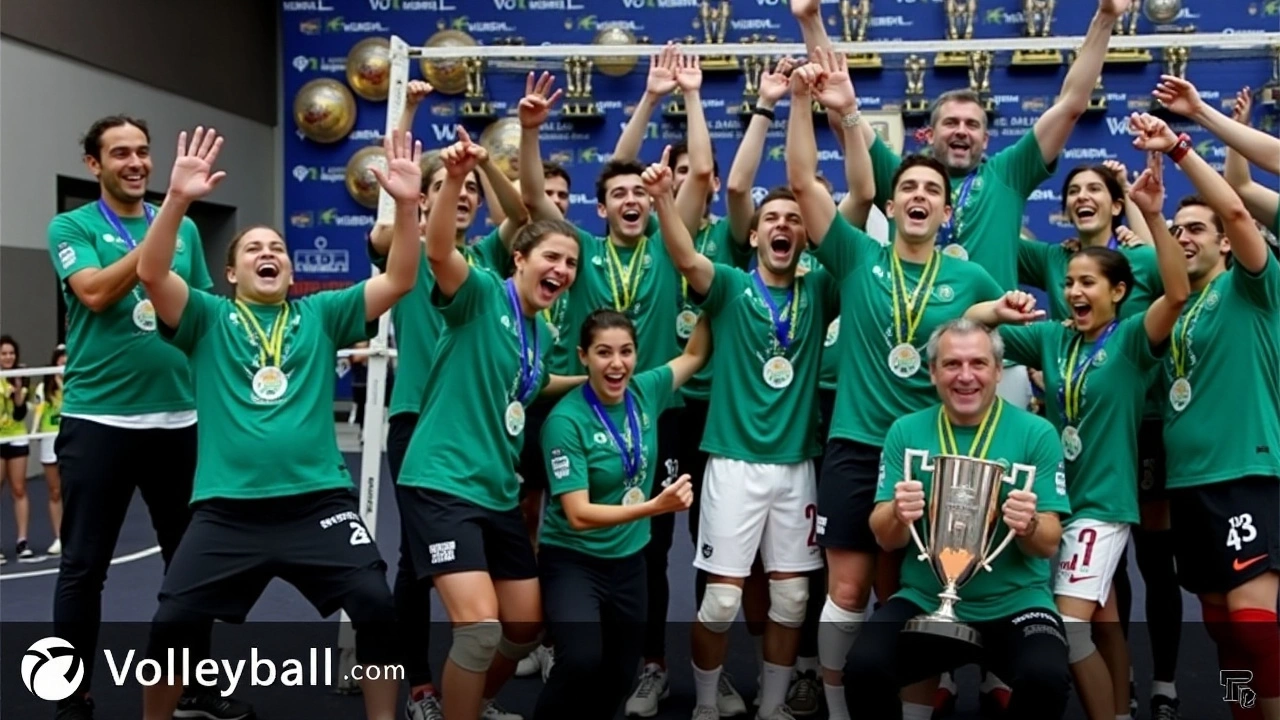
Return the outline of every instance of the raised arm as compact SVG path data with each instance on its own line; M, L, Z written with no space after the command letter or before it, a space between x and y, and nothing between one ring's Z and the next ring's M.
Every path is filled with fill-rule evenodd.
M750 222L756 208L753 196L753 188L764 151L767 134L774 120L773 111L777 104L789 91L789 74L794 66L792 58L782 58L771 72L765 71L761 73L756 104L758 111L752 115L747 128L740 142L727 178L726 199L727 216L731 235L735 242L746 245L749 237Z
M395 220L385 270L365 283L364 295L366 320L373 321L387 311L415 286L421 254L418 245L417 203L422 179L421 156L421 143L413 141L412 133L398 130L383 140L387 166L385 172L373 164L371 170L381 186L395 201ZM457 197L448 206L452 211L457 205Z
M1008 291L999 299L975 304L965 312L964 317L991 327L1007 324L1012 325L1027 324L1044 318L1046 311L1035 309L1036 301L1034 296L1023 291Z
M1277 206L1280 201L1280 194L1252 180L1248 159L1241 153L1228 145L1224 168L1224 177L1242 199L1250 213L1255 219L1269 227L1274 227L1276 223ZM1232 117L1237 122L1249 127L1252 107L1252 97L1250 88L1246 87L1237 93Z
M1192 120L1213 134L1230 148L1242 154L1251 163L1272 174L1280 174L1280 139L1269 135L1240 122L1236 122L1202 100L1195 86L1185 79L1163 74L1160 81L1152 94L1171 111Z
M1222 220L1226 234L1231 240L1230 245L1231 253L1243 269L1250 273L1259 273L1265 266L1269 257L1269 249L1243 202L1223 177L1216 172L1210 164L1198 155L1190 144L1179 146L1178 138L1164 121L1147 114L1133 114L1129 127L1139 133L1133 142L1138 149L1170 154L1208 206Z
M678 390L694 375L701 370L710 357L711 349L711 340L710 325L707 317L704 313L698 320L682 354L667 363L672 370L673 376L673 390Z
M522 128L519 152L519 189L523 203L529 210L533 219L564 219L558 208L546 195L544 171L541 154L539 134L541 126L549 118L551 106L562 94L563 90L556 90L554 94L550 94L554 77L544 72L535 84L534 73L530 71L526 81L526 92L518 106L518 116Z
M708 292L715 274L714 263L709 259L696 251L692 235L681 217L672 196L673 177L668 162L671 149L669 145L664 149L660 162L651 165L642 173L642 181L652 200L653 208L657 215L660 229L668 254L678 271L686 278L690 288L700 295L704 295Z
M446 177L432 204L426 224L427 254L438 291L446 298L451 298L466 280L469 275L470 269L465 257L456 245L456 209L466 179L479 163L483 149L473 143L463 127L457 126L458 142L441 151L441 158L446 168Z
M815 245L820 244L830 228L836 212L836 207L826 189L817 181L818 165L812 108L812 86L820 79L818 67L810 64L799 67L792 72L790 85L792 94L786 140L786 159L788 183L797 201L810 242Z
M223 171L213 172L212 168L224 141L213 128L196 127L188 144L186 131L179 134L176 159L171 174L169 190L161 207L138 250L137 272L159 320L169 327L177 327L189 298L189 287L183 278L171 270L177 242L177 235L187 210L191 203L210 194L227 174Z
M1165 199L1163 180L1163 156L1157 153L1149 153L1148 166L1135 182L1129 193L1132 201L1145 216L1155 248L1164 293L1152 303L1144 315L1144 327L1152 345L1162 345L1168 338L1190 295L1190 284L1183 248L1171 234L1161 213Z
M673 44L667 44L657 56L651 56L645 92L636 106L618 139L612 157L619 160L637 160L654 110L659 106L663 98L677 89L677 78L680 68L680 50Z
M685 510L692 505L693 494L690 475L684 474L675 482L664 488L659 495L644 502L633 505L617 505L591 502L589 490L579 490L566 493L559 497L570 527L577 531L581 531L614 526L648 517Z
M868 124L861 121L860 115L855 109L853 114L857 121L852 127L841 126L837 135L843 137L844 161L844 171L848 194L838 204L838 211L852 226L865 229L875 197L875 178L869 151L869 145L862 129Z
M411 132L416 113L422 102L434 89L428 82L417 80L412 80L407 84L406 95L406 105L396 129L402 132ZM393 224L376 223L370 234L370 243L377 254L384 257L388 254L392 242Z
M499 221L499 235L504 245L509 251L518 230L530 220L530 212L523 202L520 191L492 159L486 150L483 154L479 167L486 197L489 202L490 217Z
M1108 159L1102 163L1113 175L1120 187L1124 196L1124 214L1125 222L1130 231L1147 242L1151 241L1151 231L1143 213L1130 196L1132 185L1129 180L1127 167L1122 163L1113 159Z
M1099 0L1098 8L1090 24L1083 42L1065 78L1057 101L1035 123L1033 131L1044 162L1049 165L1058 158L1079 119L1084 115L1098 77L1102 74L1105 55L1117 18L1129 9L1130 0Z
M695 55L681 55L677 81L685 97L687 117L687 136L689 163L689 173L675 198L675 206L680 218L691 235L697 235L706 212L706 200L711 189L714 167L712 145L700 94L703 78L699 58Z

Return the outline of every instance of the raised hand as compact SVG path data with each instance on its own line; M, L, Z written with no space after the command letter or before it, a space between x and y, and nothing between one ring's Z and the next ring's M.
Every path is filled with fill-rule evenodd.
M894 493L894 512L897 519L905 525L910 525L923 516L925 504L925 497L922 483L918 481L904 481L896 483Z
M1247 126L1251 126L1251 120L1252 98L1251 89L1247 86L1240 90L1237 94L1233 105L1232 118L1236 121Z
M184 130L179 136L176 159L171 173L169 193L188 200L198 199L208 195L227 176L224 171L213 172L212 167L223 144L223 138L217 135L216 130L197 127L193 133L189 145L187 141L187 134Z
M1105 15L1117 17L1128 11L1132 0L1099 0L1099 12Z
M464 178L474 171L478 165L487 158L487 152L480 146L472 142L471 137L460 124L457 128L457 142L441 150L440 157L446 169L447 176L453 178Z
M1171 111L1185 117L1193 117L1204 109L1205 105L1194 85L1185 79L1170 75L1162 75L1160 81L1151 94Z
M854 112L857 107L856 94L847 67L847 55L834 53L830 48L817 48L812 61L821 69L821 78L815 87L814 96L823 107L844 114Z
M681 54L677 77L677 82L682 92L698 91L702 87L703 75L700 65L700 59L697 55L687 54Z
M650 65L646 85L646 93L656 97L664 97L674 91L678 85L678 75L680 68L680 54L678 48L673 44L667 44L658 55L650 57Z
M1112 159L1107 159L1102 164L1113 175L1123 192L1127 192L1130 185L1127 167L1122 162Z
M673 174L668 163L671 150L671 146L667 145L664 150L659 162L650 165L641 173L641 179L647 192L650 197L656 199L669 196L673 191Z
M1118 243L1127 248L1132 248L1148 244L1150 244L1127 226L1121 226L1114 232Z
M1158 153L1153 152L1148 155L1148 166L1138 178L1130 189L1128 196L1140 210L1146 214L1159 214L1163 208L1165 196L1165 192L1163 184L1163 156Z
M407 84L406 93L406 104L410 106L418 106L434 89L432 85L425 81L419 80L412 80Z
M1164 121L1149 114L1143 114L1133 113L1130 118L1130 129L1137 134L1133 142L1135 148L1151 152L1168 153L1177 143L1177 137Z
M1037 497L1033 492L1021 490L1013 490L1009 494L1002 508L1004 522L1018 537L1024 537L1034 532L1035 526L1034 520L1036 515Z
M550 93L555 77L545 71L535 82L535 75L532 71L527 75L525 96L518 103L518 117L522 127L531 129L540 127L549 118L551 107L559 100L563 93L563 89L557 89L554 93Z
M998 319L1004 324L1023 324L1043 319L1045 315L1044 311L1035 309L1036 302L1034 296L1022 291L1008 291L995 306L994 310Z
M422 146L420 141L414 141L412 133L396 130L383 140L386 165L385 171L375 164L370 166L370 170L380 184L392 197L401 202L417 202L421 191L422 168L421 163Z
M815 92L816 88L824 79L821 68L809 62L796 68L792 72L790 78L790 85L793 97L806 97Z
M792 58L786 57L780 59L772 72L766 70L760 74L758 93L759 99L769 105L773 105L780 101L786 94L789 86L789 76L796 64Z
M679 512L687 509L691 506L693 498L693 492L691 484L691 475L683 474L675 481L665 487L659 495L652 500L659 513Z

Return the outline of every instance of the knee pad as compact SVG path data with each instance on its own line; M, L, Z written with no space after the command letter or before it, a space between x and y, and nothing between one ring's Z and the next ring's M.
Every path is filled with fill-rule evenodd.
M1089 657L1097 651L1092 638L1092 627L1089 621L1067 616L1063 616L1068 648L1068 663L1073 665Z
M524 643L516 643L510 640L504 635L501 638L497 647L497 652L507 659L518 662L528 656L541 644L544 634L539 632L537 636L531 641Z
M701 606L698 612L697 620L714 633L726 633L736 618L741 605L742 595L742 589L732 585L716 583L709 583L706 588Z
M809 580L806 576L781 580L769 579L769 589L770 607L767 616L779 625L790 628L800 628L804 623L809 592Z
M817 639L820 666L833 670L840 670L845 666L848 654L856 640L857 634L868 613L848 611L835 604L828 596L821 613Z
M488 670L502 638L501 624L496 618L453 628L453 642L448 656L458 667L471 672L482 673Z
M214 618L192 612L174 603L161 601L150 627L147 651L147 659L163 661L169 649L187 648L199 659L205 658L209 653Z

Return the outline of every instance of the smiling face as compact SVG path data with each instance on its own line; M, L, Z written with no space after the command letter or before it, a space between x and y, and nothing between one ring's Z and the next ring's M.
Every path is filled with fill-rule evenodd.
M1178 209L1173 222L1174 236L1183 249L1187 264L1189 278L1194 282L1207 276L1219 267L1225 265L1225 258L1230 249L1226 236L1218 230L1216 216L1210 208L1202 205L1187 205Z
M17 351L14 345L4 342L0 344L0 369L13 369L17 361Z
M986 123L986 113L980 105L966 100L954 100L945 102L937 108L936 120L932 126L932 144L933 156L941 162L954 174L964 175L978 166L986 150L989 138Z
M132 204L144 200L147 182L152 166L152 161L146 133L140 128L130 123L106 129L100 136L98 157L86 156L85 162L90 171L99 179L103 192L123 204Z
M886 206L886 211L893 217L898 236L912 244L933 242L941 225L952 216L946 191L945 180L936 169L925 165L915 165L904 170L899 177L894 189L894 196Z
M992 341L986 332L978 331L960 332L944 332L938 340L936 356L930 367L931 379L953 422L966 425L977 424L994 400L1002 372L1001 364L997 359Z
M458 233L463 233L472 226L481 201L481 188L477 175L473 173L467 177L459 197L456 212L456 229ZM441 167L432 173L425 195L422 199L420 204L425 214L430 212L435 197L443 186L447 175L447 169Z
M604 404L615 404L623 400L636 363L636 347L634 335L627 327L606 327L595 330L589 348L578 348L579 360L586 367L591 387Z
M604 183L604 202L598 205L598 215L606 220L611 232L617 237L625 241L634 241L643 236L646 223L651 207L651 199L644 187L639 174L621 174L608 178Z
M1122 283L1113 285L1096 258L1085 254L1078 254L1070 261L1064 289L1065 299L1071 311L1076 330L1087 335L1105 327L1116 317L1119 303L1126 293L1126 286Z
M524 250L518 248L512 253L516 269L516 281L518 290L528 306L540 311L549 307L571 286L576 277L580 249L577 239L558 232L548 232L539 239L535 240Z
M1124 206L1123 200L1113 200L1110 190L1103 178L1096 171L1086 170L1074 174L1067 183L1064 195L1065 208L1070 220L1081 235L1093 236L1111 231L1114 218L1123 214Z
M807 240L798 203L792 198L774 198L765 202L758 211L758 222L749 237L751 245L757 249L758 262L774 274L783 275L794 273Z
M554 175L545 178L544 192L560 212L562 217L567 217L570 201L570 187L568 181L562 176Z
M277 304L284 301L293 280L291 260L284 240L275 231L268 228L254 228L247 231L235 241L233 252L234 263L226 269L227 281L234 285L237 297L258 304Z

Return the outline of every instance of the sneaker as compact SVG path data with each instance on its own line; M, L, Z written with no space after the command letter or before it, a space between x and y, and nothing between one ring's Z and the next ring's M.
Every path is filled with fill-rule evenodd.
M55 539L53 543L49 547L46 552L47 555L52 556L57 556L61 555L62 548L60 539Z
M790 686L787 696L786 705L794 717L806 717L816 714L820 708L821 699L823 691L815 672L811 671L805 671L797 673Z
M670 691L668 680L668 673L657 665L652 663L644 665L636 688L628 699L625 705L625 712L626 716L653 717L657 714L660 701L668 698Z
M1129 715L1132 720L1137 720L1139 709L1139 703L1136 683L1132 679L1129 684Z
M0 566L7 564L8 561L6 556L5 556L3 552L0 552Z
M508 711L503 708L494 700L488 700L481 714L480 720L523 720L523 716Z
M1012 691L1003 687L997 687L989 691L980 693L979 704L980 712L984 717L996 719L1005 717Z
M443 712L438 699L435 695L425 694L422 698L415 700L411 699L407 702L405 713L406 720L445 720Z
M1178 710L1179 704L1179 700L1162 695L1157 694L1152 697L1150 705L1152 720L1182 720Z
M721 671L717 691L717 707L720 717L731 717L746 714L747 709L743 699L733 685L728 673Z
M251 720L254 716L254 711L251 705L229 697L222 697L216 694L199 694L197 695L184 695L180 698L178 706L173 715L174 720Z
M706 706L698 706L694 708L691 718L691 720L719 720L720 714L716 707Z
M795 717L785 704L777 707L773 712L766 716L757 713L756 720L795 720Z
M66 700L59 703L55 716L55 720L94 720L94 704L91 698L83 698Z
M16 555L19 562L28 563L38 562L42 559L36 556L34 552L30 549L28 541L24 539L17 542L16 547Z
M554 664L554 651L552 647L540 645L517 664L516 677L527 677L540 673L544 684L549 677L551 669Z

